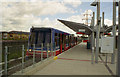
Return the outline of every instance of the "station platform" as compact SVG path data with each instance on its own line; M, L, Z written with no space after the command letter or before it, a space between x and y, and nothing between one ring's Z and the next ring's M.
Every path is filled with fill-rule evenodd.
M58 56L58 59L57 59L51 63L49 64L45 67L34 73L34 75L111 75L111 74L110 70L107 69L104 63L104 61L103 63L99 57L99 61L98 64L94 63L92 65L91 60L91 50L86 49L86 43L81 43L68 50L64 52ZM115 70L116 72L115 65L116 64L109 64L111 70L114 75L115 75Z

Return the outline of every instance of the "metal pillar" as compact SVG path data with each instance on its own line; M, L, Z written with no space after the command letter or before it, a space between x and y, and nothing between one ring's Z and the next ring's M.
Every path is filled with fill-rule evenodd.
M103 29L104 25L104 11L102 14L102 24L101 26ZM104 37L104 31L101 35L101 39L103 35Z
M2 63L2 42L0 44L0 63ZM2 76L2 64L0 64L0 77ZM0 41L2 41L2 37L2 33L0 33Z
M47 43L47 58L49 58L49 51L48 53L49 49L49 43Z
M33 67L35 63L35 44L33 44Z
M24 71L23 72L24 67L24 45L22 45L22 74Z
M105 26L104 25L104 11L102 14L102 23L101 27Z
M41 61L43 61L43 43L41 43Z
M98 59L99 51L99 41L100 31L100 27L99 27L101 22L100 19L100 0L98 0L97 5L97 24L96 37L96 51L95 56L96 54L95 58L95 62L98 63Z
M5 72L5 75L7 75L7 65L8 67L7 62L8 64L7 59L8 51L8 47L6 45L5 47L5 70L4 68Z
M98 25L98 21L100 17L100 0L97 0L97 23Z
M53 55L53 44L51 42L51 52L50 53L52 57Z
M119 22L118 27L118 55L117 68L117 73L118 77L120 77L120 0L119 2L119 7L118 12L119 10L118 15L118 24Z
M55 41L54 53L54 56L56 56L56 49L57 45Z
M93 29L93 31L94 31L94 25L95 25L95 12L93 12L93 28L92 29ZM93 33L93 45L92 46L95 48L95 38ZM94 33L94 32L93 32Z
M114 40L113 44L114 48L113 46L113 53L111 57L111 63L114 64L115 60L115 54L116 42L116 0L113 0L113 31L112 29L113 33Z
M94 32L94 25L95 17L95 13L93 11L92 23L91 25L93 30L92 33L92 65L94 62L94 52L95 46L93 45L95 45Z

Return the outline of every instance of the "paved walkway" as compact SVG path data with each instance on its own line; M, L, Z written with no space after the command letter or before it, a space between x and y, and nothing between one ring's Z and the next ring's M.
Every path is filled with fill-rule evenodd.
M86 44L84 43L82 43L72 48L58 56L58 59L55 61L51 63L44 68L34 74L35 75L111 75L111 74L105 66L104 63L100 62L97 64L93 63L95 64L91 64L91 50L87 50L86 48ZM99 61L101 61L100 59L99 57Z

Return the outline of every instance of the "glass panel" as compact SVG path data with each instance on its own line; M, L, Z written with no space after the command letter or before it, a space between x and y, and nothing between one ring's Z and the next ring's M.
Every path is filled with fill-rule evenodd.
M44 35L43 32L39 32L38 34L37 45L35 45L41 47L41 43L43 43L44 37L43 39Z
M36 43L36 47L41 47L41 43L43 43L44 48L48 47L46 46L48 42L49 44L51 41L51 33L49 32L43 31L39 31L41 32L35 31L37 32L31 32L30 41L29 45L30 45L31 48L32 46L32 45Z
M30 39L30 43L29 44L32 48L32 44L36 43L35 42L35 35L36 33L35 32L31 32Z
M50 43L51 41L51 33L46 32L45 37L45 43Z

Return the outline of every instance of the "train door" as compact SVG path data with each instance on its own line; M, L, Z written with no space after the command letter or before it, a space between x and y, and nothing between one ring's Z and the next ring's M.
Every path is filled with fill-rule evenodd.
M66 35L62 34L62 51L64 51L65 47L65 36Z
M62 53L62 33L59 34L60 38L60 53Z
M58 37L56 32L55 34L55 45L56 49L58 45Z
M69 45L69 35L66 35L65 39L66 37L65 41L66 39L66 51L68 49Z
M55 47L58 49L60 49L60 35L57 33L55 33Z
M66 49L66 35L64 35L64 52Z
M68 45L70 49L70 35L68 35Z
M69 40L70 48L71 46L71 42L72 40L71 35Z

